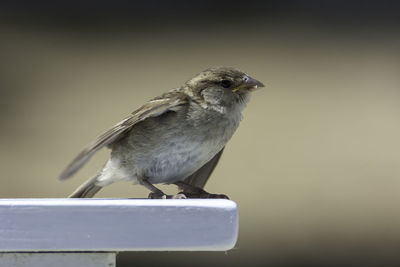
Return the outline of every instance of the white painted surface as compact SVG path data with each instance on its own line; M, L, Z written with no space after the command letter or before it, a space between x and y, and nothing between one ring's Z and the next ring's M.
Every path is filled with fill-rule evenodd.
M0 252L31 251L223 251L231 249L236 243L238 232L238 214L236 202L219 199L170 199L166 200L138 199L0 199Z
M0 253L0 267L116 267L116 253Z

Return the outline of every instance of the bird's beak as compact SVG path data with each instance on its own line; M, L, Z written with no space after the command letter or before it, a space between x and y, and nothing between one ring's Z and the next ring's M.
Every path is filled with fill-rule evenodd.
M259 87L264 87L264 84L257 80L251 77L248 77L248 80L244 83L249 87L253 89L251 90L255 90Z
M257 80L249 76L245 77L247 78L242 84L234 89L233 88L233 92L239 91L251 92L256 90L260 87L264 87L264 84Z

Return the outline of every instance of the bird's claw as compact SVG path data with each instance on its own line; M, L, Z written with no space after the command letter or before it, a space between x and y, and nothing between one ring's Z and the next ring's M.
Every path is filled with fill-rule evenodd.
M175 195L158 194L153 192L151 192L148 197L150 199L185 199L187 198L185 194L181 193L179 193Z
M225 199L229 200L230 199L227 195L223 194L208 194L208 197L206 198L221 199Z
M212 194L205 191L197 193L180 192L182 193L179 194L183 194L187 197L185 198L194 198L211 199L225 199L229 200L229 198L227 195L223 194Z
M165 195L161 198L166 199L185 199L187 198L186 195L182 193L179 193L175 195Z

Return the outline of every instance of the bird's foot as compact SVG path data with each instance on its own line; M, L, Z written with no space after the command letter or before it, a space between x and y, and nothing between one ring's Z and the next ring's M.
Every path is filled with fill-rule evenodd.
M181 193L179 193L175 195L165 195L164 194L163 199L185 199L187 198L185 194Z
M179 193L175 195L158 194L153 192L151 192L148 197L150 199L185 199L187 198L185 194L181 193Z
M183 181L179 181L174 184L176 185L183 190L182 194L183 194L188 198L197 198L208 199L206 198L213 199L228 199L229 201L229 197L224 194L213 194L209 193L200 187L195 186L190 184Z
M229 197L227 195L223 194L215 194L209 193L203 190L204 191L192 193L188 192L182 192L177 195L183 194L187 197L185 198L194 198L211 199L228 199L229 201Z

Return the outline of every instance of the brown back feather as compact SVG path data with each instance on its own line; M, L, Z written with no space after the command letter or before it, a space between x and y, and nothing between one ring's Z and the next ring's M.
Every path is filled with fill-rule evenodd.
M99 136L82 150L60 175L59 179L63 180L67 179L77 172L90 158L95 153L102 148L111 144L118 139L125 133L131 130L135 124L146 119L146 118L158 116L170 110L176 111L183 105L187 103L186 97L187 96L177 90L173 90L166 93L159 97L153 99L132 113L132 115L117 124Z

